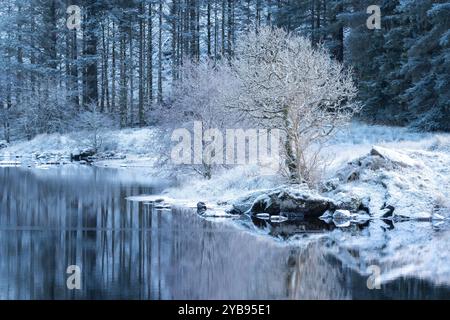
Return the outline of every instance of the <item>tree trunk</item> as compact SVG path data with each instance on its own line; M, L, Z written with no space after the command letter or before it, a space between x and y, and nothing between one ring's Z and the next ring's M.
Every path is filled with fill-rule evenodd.
M126 50L126 34L124 29L122 25L120 35L121 39L120 40L120 99L119 103L120 111L120 124L122 128L126 126L127 122L127 101L128 103L127 92L128 92L127 87L128 82L127 79L127 73Z
M116 27L114 22L113 21L112 30L113 30L112 37L112 69L111 74L112 72L111 95L111 109L110 111L113 115L116 111Z
M134 124L134 77L133 70L134 72L133 55L133 24L131 19L130 18L129 33L129 69L128 67L129 74L129 85L130 83L129 90L130 90L129 95L129 125L133 126Z
M144 19L145 7L143 1L140 7L139 28L139 93L138 112L138 116L139 126L142 127L145 125L144 112L144 82L145 78L144 71L144 58L145 36L145 30Z
M219 31L218 12L218 6L216 0L215 0L214 9L214 59L217 59L218 51L218 36Z
M163 8L162 1L160 1L159 4L159 10L158 37L158 98L158 104L162 104L163 99L162 84L162 36Z
M207 53L208 57L211 57L211 0L207 0Z
M97 23L97 7L94 0L90 0L85 8L86 12L86 22L82 24L85 25L85 46L84 57L88 59L86 64L85 73L86 88L84 105L86 109L90 105L98 105L98 83L97 76L98 72L97 57L97 35L96 31Z
M101 83L100 104L100 113L103 113L105 108L105 96L106 92L105 87L105 83L106 79L105 74L105 67L107 58L106 55L106 50L105 45L106 41L105 37L105 27L103 23L101 26L102 33L101 36L102 45L101 66L102 66L101 75Z
M233 32L234 25L233 18L233 0L228 0L227 11L227 51L228 57L231 57L232 55L233 50L232 46Z
M152 6L151 1L148 6L148 25L147 48L147 102L150 109L152 108L153 98L153 24L152 19L153 15L152 10Z
M221 25L222 23L221 30L221 50L222 56L225 56L225 31L226 23L226 0L222 0L222 18Z

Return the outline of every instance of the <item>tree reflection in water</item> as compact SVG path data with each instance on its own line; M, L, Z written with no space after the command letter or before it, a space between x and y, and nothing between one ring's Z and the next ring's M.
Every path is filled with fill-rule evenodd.
M307 299L343 299L363 297L398 297L391 286L371 293L365 286L366 279L345 268L326 254L326 246L322 240L291 244L272 238L286 235L285 231L266 236L241 228L226 220L209 221L198 217L191 209L156 210L142 203L125 201L127 196L161 192L162 185L155 184L148 185L135 181L123 180L117 170L83 167L61 167L46 171L15 168L0 168L0 299ZM70 265L78 265L82 268L81 290L68 290L66 268ZM406 281L394 284L416 290L416 297L424 292L442 294L449 292Z

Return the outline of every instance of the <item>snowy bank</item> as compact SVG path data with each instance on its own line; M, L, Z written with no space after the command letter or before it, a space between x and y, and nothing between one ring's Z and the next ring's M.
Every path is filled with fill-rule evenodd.
M408 219L422 220L443 219L447 218L449 213L448 194L450 179L447 173L450 158L450 154L426 151L410 150L398 151L374 145L368 154L353 160L341 167L329 180L324 182L320 194L303 185L287 185L265 190L259 190L240 197L232 203L233 207L232 212L252 215L260 213L266 213L272 215L295 213L296 218L303 217L318 217L348 220L364 218L379 219L393 219L397 220Z
M26 165L57 164L64 164L70 162L73 155L78 155L84 151L92 149L92 141L87 137L90 135L80 131L80 133L54 134L42 134L35 137L29 141L21 141L13 143L4 148L0 148L0 157L5 161L13 159ZM155 130L150 128L136 129L110 130L101 134L101 136L97 154L94 155L96 164L100 166L115 167L150 167L154 165L156 157L155 146L157 140Z
M448 215L449 200L450 152L450 135L412 132L404 128L373 126L358 123L354 123L334 137L325 153L332 161L321 190L321 195L309 191L309 196L331 198L335 206L331 208L349 210L352 215L363 211L374 218L391 217L402 218L425 219L444 217ZM286 183L283 178L273 175L263 175L257 166L238 166L217 171L209 181L188 170L169 172L157 164L160 141L155 128L112 130L102 133L101 146L93 164L101 167L132 168L148 175L176 177L177 184L165 190L164 195L175 201L177 199L192 202L203 201L210 207L219 203L228 205L244 195L266 190L266 199L258 199L262 209L269 210L271 205L278 196L276 188ZM40 135L31 140L13 143L0 150L2 165L15 165L29 161L39 164L70 163L70 155L90 147L90 142L85 133L70 133L68 134L48 134ZM300 196L291 186L286 194L294 195L291 200ZM304 211L299 203L298 210ZM250 208L255 203L247 203ZM296 211L292 207L288 211Z
M429 219L447 217L449 208L447 203L450 180L449 176L445 174L450 163L450 154L425 151L408 150L396 151L391 149L375 146L368 154L350 162L338 171L334 178L324 184L325 194L339 202L351 198L357 199L371 216L375 218L385 218L392 217L398 219Z

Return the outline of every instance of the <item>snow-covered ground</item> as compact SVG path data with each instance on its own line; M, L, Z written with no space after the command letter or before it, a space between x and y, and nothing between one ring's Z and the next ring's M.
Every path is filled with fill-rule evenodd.
M10 163L21 163L24 165L40 165L48 163L67 163L70 159L70 155L82 150L91 148L92 144L91 139L87 138L85 133L56 134L41 134L29 141L22 141L13 143L8 147L0 150L1 163L5 164ZM152 167L155 162L155 154L153 147L157 139L155 136L155 130L147 128L139 129L110 130L100 135L99 151L103 154L108 155L109 159L105 162L100 160L95 163L100 166L123 167Z
M330 141L325 151L329 154L332 161L329 167L331 173L332 172L347 162L364 155L368 153L373 145L377 145L396 150L428 150L428 149L441 146L441 150L447 149L450 153L450 134L440 134L432 133L414 132L402 127L393 127L377 125L369 125L356 122L343 129Z
M424 182L428 179L435 181L435 185L442 186L450 182L445 178L450 176L450 134L443 134L412 132L405 128L354 123L340 132L327 145L323 151L326 158L328 160L324 179L331 178L348 163L358 158L369 154L373 146L380 146L389 150L398 151L407 158L412 158L423 163L423 171L417 174L427 173ZM221 171L213 176L211 180L206 180L196 174L180 177L180 184L167 190L167 195L174 198L183 198L200 199L204 201L228 200L248 191L273 188L285 182L282 178L271 175L260 175L258 168L251 166L241 167ZM440 199L450 198L444 193ZM440 188L442 192L450 188Z
M391 197L402 202L394 204L403 206L403 211L408 210L408 206L412 206L413 213L416 200L417 211L424 211L426 206L431 210L434 205L440 205L445 208L449 204L450 194L450 134L440 134L412 132L405 128L381 126L374 126L358 123L354 123L330 141L324 151L329 163L323 180L333 179L339 171L348 170L351 162L362 157L367 156L375 146L389 157L388 162L392 161L402 162L398 169L377 171L369 170L364 170L365 180L343 185L342 189L346 188L361 195L372 192L374 200L379 195L387 193L379 187L387 183ZM206 180L196 175L191 175L180 177L180 184L167 190L167 195L173 198L186 198L212 202L231 199L250 191L274 188L286 182L282 178L271 175L261 176L257 167L248 166L231 168L215 175L211 180ZM382 206L384 199L379 198L377 202L373 201L374 206ZM370 181L376 179L379 181Z

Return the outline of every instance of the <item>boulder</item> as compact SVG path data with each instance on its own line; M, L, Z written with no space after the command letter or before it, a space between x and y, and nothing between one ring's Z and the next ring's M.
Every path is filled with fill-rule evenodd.
M4 140L0 140L0 149L3 149L8 147L8 143Z
M333 193L331 194L333 194L332 198L333 198L336 204L338 209L349 210L347 211L356 212L361 210L365 211L368 211L364 203L367 202L367 199L361 198L357 193L350 191L345 192L343 191L338 191Z
M379 215L383 218L391 218L393 216L395 209L392 205L384 205Z
M207 207L205 203L203 202L198 202L197 205L197 213L201 214L205 212L207 209Z
M244 196L243 196L232 202L232 206L231 209L227 210L227 213L232 214L243 214L249 211L255 200L266 192L268 192L268 190L265 190L261 191L256 191Z
M404 150L400 151L376 146L371 149L369 154L352 161L347 164L337 172L335 179L338 178L340 183L325 195L335 200L338 209L346 209L351 212L366 211L372 218L401 220L405 219L422 220L430 220L439 203L439 199L445 197L445 188L447 181L438 168L433 167L436 163L435 158L431 153ZM444 157L441 162L448 161L444 154L438 157Z
M381 147L377 146L373 146L370 155L375 156L381 157L381 158L391 162L396 166L406 168L410 167L423 168L423 163L419 161L414 159L407 155L403 153L386 148Z
M351 161L337 172L335 179L337 178L340 182L348 183L361 180L361 178L368 170L375 171L383 170L388 171L394 171L402 168L413 169L424 169L424 164L419 160L413 159L412 157L404 153L396 151L386 148L377 146L373 146L369 154ZM325 183L324 191L330 191L336 189L336 187L330 188L331 179L330 182Z
M84 161L89 162L93 159L91 159L96 153L96 151L95 150L91 148L87 148L80 151L77 151L73 153L71 153L71 161Z
M303 187L297 188L290 186L283 186L278 188L257 193L244 197L245 201L236 201L232 210L252 215L260 213L267 213L271 215L278 215L281 213L287 213L292 217L320 217L326 210L334 210L336 206L332 199L323 197L314 192Z
M351 211L339 209L333 213L333 219L338 220L345 220L353 218L353 215L349 212Z

